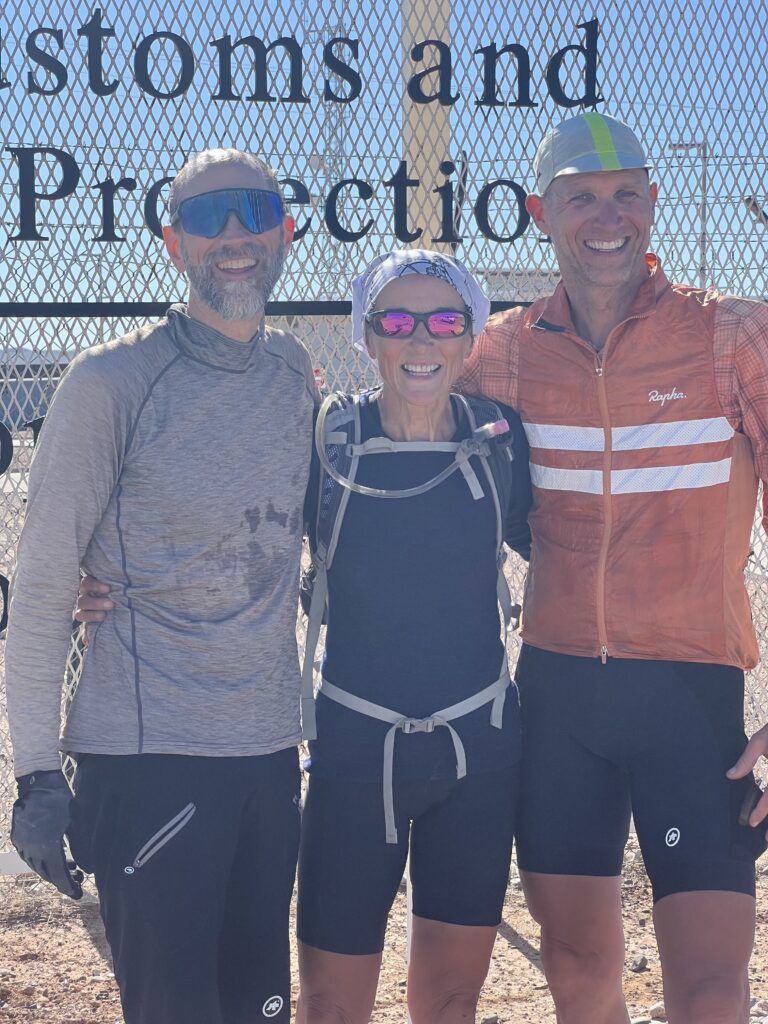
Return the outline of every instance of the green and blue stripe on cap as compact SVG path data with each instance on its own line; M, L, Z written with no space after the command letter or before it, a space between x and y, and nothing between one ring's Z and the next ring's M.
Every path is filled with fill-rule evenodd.
M537 191L542 195L554 179L560 175L642 168L650 167L638 138L627 125L609 116L594 112L586 112L565 120L548 132L538 149L534 161Z

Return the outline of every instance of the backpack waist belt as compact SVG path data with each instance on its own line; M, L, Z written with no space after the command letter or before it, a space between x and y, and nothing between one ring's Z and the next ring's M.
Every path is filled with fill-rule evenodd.
M384 740L383 761L383 793L386 835L386 843L397 843L398 839L394 816L393 777L394 746L397 733L401 732L407 735L419 732L433 732L436 727L444 727L448 729L452 739L455 753L457 780L466 776L466 755L460 736L450 723L492 702L491 723L496 728L502 728L503 707L507 689L511 682L507 669L496 681L470 697L421 719L409 717L341 689L323 678L319 689L325 696L349 709L390 724Z

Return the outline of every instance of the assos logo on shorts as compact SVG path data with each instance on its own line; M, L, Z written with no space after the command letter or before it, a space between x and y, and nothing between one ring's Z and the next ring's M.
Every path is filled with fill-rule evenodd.
M274 995L266 1000L262 1008L262 1013L264 1017L269 1018L275 1017L282 1009L284 1004L282 996Z
M668 829L665 839L667 847L672 847L677 845L680 839L680 830L675 827Z

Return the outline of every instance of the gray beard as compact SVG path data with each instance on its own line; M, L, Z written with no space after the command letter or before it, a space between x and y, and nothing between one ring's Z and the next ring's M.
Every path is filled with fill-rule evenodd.
M267 302L282 272L287 249L284 245L271 251L255 243L227 246L207 255L201 263L189 262L183 240L180 247L186 264L186 274L191 288L203 303L224 320L248 320L263 316ZM232 259L246 257L260 260L261 276L251 281L220 282L215 275L214 264L223 259Z

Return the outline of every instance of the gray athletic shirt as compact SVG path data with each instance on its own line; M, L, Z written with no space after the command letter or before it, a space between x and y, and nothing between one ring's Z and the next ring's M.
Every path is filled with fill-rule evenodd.
M237 756L269 754L299 741L299 672L295 631L303 501L309 469L315 385L308 351L291 335L271 328L248 343L235 342L187 316L184 306L174 306L163 321L79 354L63 377L48 411L30 472L27 511L13 583L6 653L6 681L16 775L60 767L59 750L113 754L164 753ZM84 669L59 743L61 689L80 567L109 584L117 609L92 628Z

